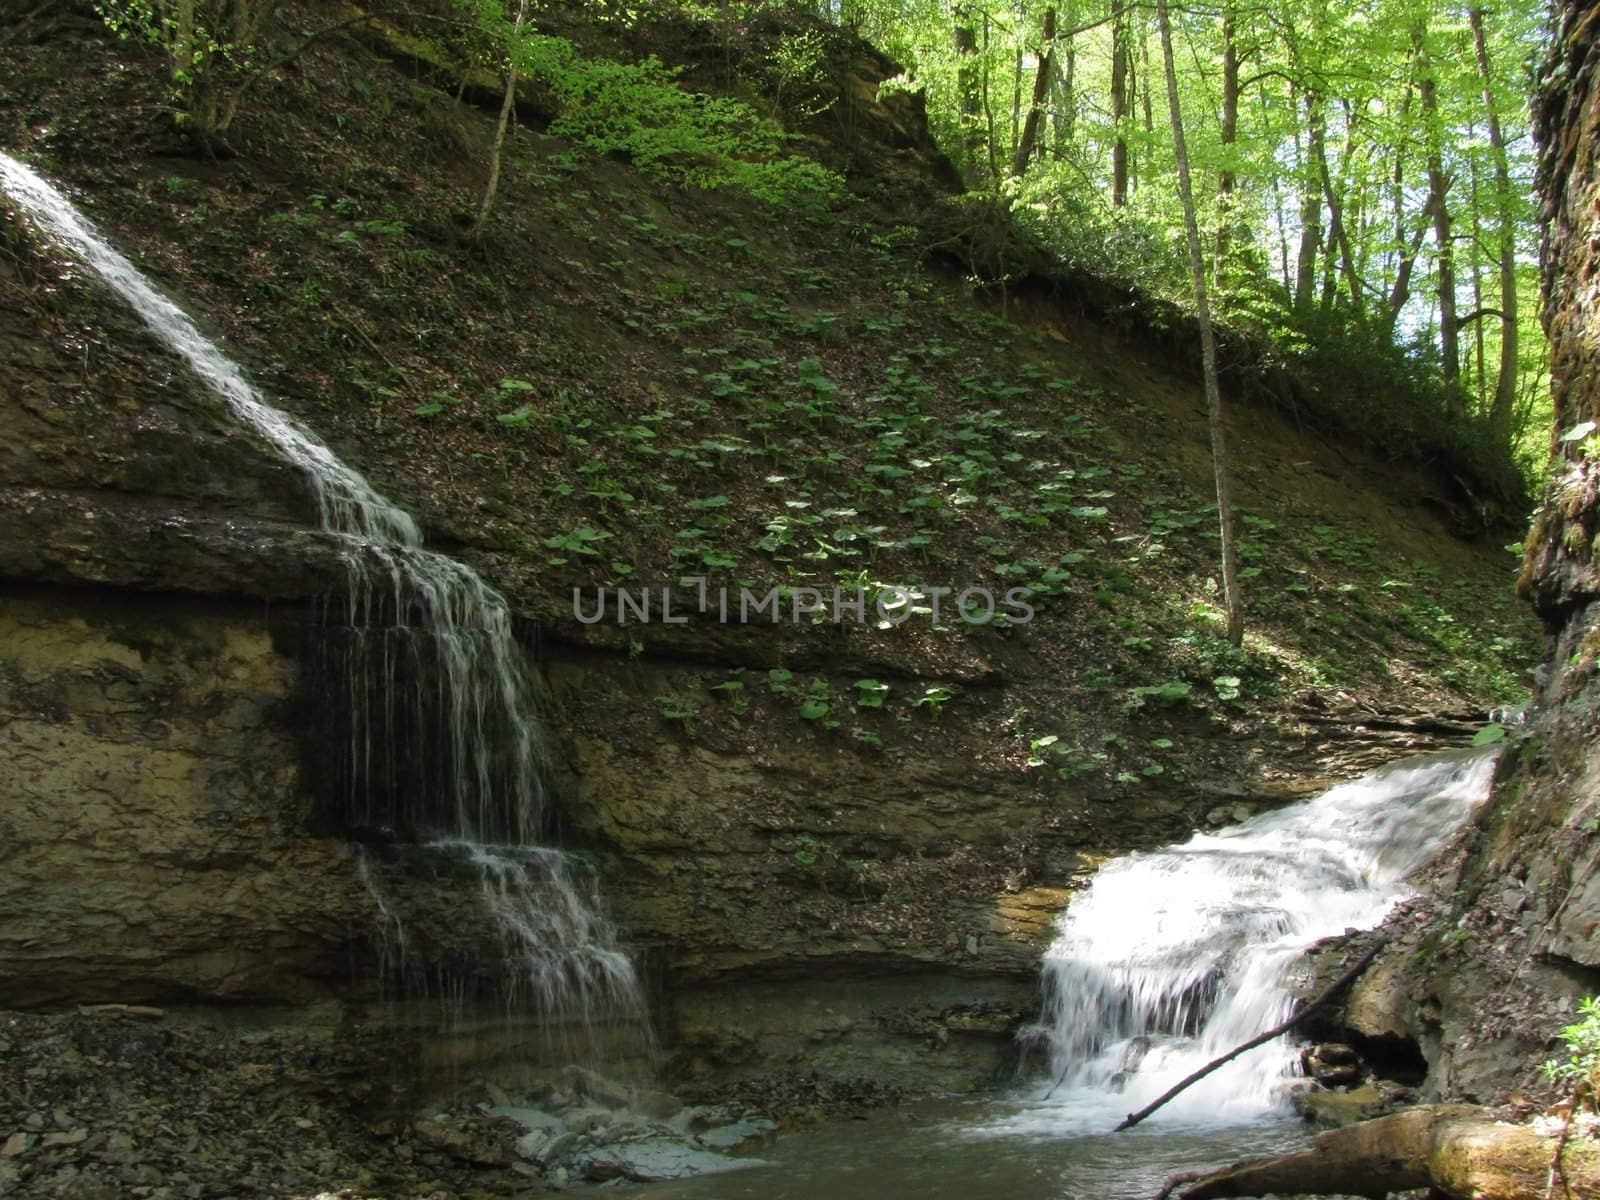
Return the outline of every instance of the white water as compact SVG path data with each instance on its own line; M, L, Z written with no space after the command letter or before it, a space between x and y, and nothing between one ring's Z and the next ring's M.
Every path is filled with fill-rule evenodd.
M561 852L533 845L543 823L538 728L505 600L464 563L424 549L417 524L298 422L269 403L236 365L83 218L61 192L25 165L0 152L0 188L46 233L90 266L236 415L303 471L316 498L322 529L341 544L349 575L345 662L351 725L344 821L430 842L447 855L464 856L480 873L483 893L516 974L514 986L537 1011L555 1016L642 1018L645 1003L633 968L599 909L592 878ZM384 955L405 955L404 925L385 903L361 857L361 874L380 911Z
M1409 892L1406 881L1434 855L1488 794L1495 760L1490 752L1457 752L1395 763L1307 802L1159 851L1130 855L1107 864L1071 904L1044 964L1045 1014L1056 1091L1049 1105L1034 1107L988 1134L1090 1131L1108 1128L1208 1062L1287 1018L1293 1010L1292 977L1305 949L1322 938L1377 925ZM1170 1125L1234 1123L1272 1117L1285 1111L1287 1084L1298 1071L1296 1047L1286 1036L1247 1053L1193 1086L1149 1119Z

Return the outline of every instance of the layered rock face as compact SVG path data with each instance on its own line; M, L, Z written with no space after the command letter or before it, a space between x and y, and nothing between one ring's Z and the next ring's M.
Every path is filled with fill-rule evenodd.
M337 579L335 562L305 523L309 500L294 474L255 443L123 312L99 296L92 281L66 277L11 228L14 255L0 256L0 355L7 382L0 420L0 578L0 795L0 1005L54 1005L72 1001L201 998L304 1000L324 995L347 970L345 948L361 936L367 905L341 843L295 836L306 810L293 708L299 668L273 645L270 601L313 596Z
M345 969L341 947L359 936L366 916L348 852L339 842L292 837L303 797L295 740L281 717L294 687L294 665L276 651L257 614L168 597L109 596L103 593L27 591L0 597L1 758L6 802L0 821L0 1006L189 998L306 1000L325 995Z

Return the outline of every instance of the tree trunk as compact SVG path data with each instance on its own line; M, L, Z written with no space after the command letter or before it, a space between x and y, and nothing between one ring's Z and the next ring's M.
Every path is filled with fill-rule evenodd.
M1076 116L1075 74L1076 62L1076 50L1074 38L1068 36L1063 52L1055 57L1055 78L1053 82L1054 94L1052 107L1053 129L1051 156L1058 161L1065 159L1074 135Z
M1112 153L1113 177L1112 200L1115 207L1126 207L1128 196L1128 149L1125 133L1128 103L1129 54L1126 0L1113 0L1112 13L1113 31L1111 94L1111 113L1115 137Z
M469 232L471 236L478 236L484 227L496 197L501 168L502 150L514 107L518 72L516 62L516 46L510 46L508 50L505 89L490 154L488 177L479 210ZM511 36L514 41L520 34L526 15L527 0L519 0L519 6Z
M1518 366L1518 327L1516 261L1516 230L1513 194L1509 174L1506 148L1495 104L1490 67L1483 28L1483 10L1475 5L1468 10L1479 74L1483 84L1483 96L1487 129L1495 175L1496 202L1499 227L1499 257L1502 313L1499 369L1490 416L1492 430L1501 441L1509 443L1517 388Z
M1326 121L1323 113L1319 146L1321 153L1317 162L1324 196L1329 214L1329 228L1330 256L1336 252L1340 273L1346 282L1352 308L1358 319L1364 315L1364 297L1361 279L1357 271L1354 251L1345 225L1342 193L1344 180L1348 178L1349 164L1354 145L1353 118L1346 110L1346 141L1341 157L1339 187L1336 182L1326 160Z
M1013 176L1022 176L1036 151L1044 119L1047 98L1054 69L1054 46L1057 10L1053 5L1045 10L1042 26L1041 40L1031 102L1017 147L1012 166Z
M1292 299L1293 283L1291 276L1292 259L1289 243L1289 228L1282 176L1281 171L1273 170L1269 172L1273 203L1274 224L1277 238L1277 257L1284 294ZM1260 118L1263 138L1273 134L1273 122L1268 110L1266 92L1263 88L1258 94L1259 98L1256 110Z
M1420 71L1419 94L1422 105L1427 142L1427 171L1437 257L1436 278L1439 315L1439 343L1441 370L1447 393L1447 401L1457 416L1465 413L1459 384L1460 360L1458 343L1459 331L1456 304L1452 222L1447 201L1449 181L1443 166L1442 135L1437 97L1437 84L1425 43L1425 30L1419 25L1414 32Z
M1151 76L1150 67L1148 28L1142 15L1139 22L1139 31L1138 43L1140 51L1140 63L1135 88L1139 98L1143 116L1144 130L1148 138L1153 140L1154 126L1152 91L1149 81Z
M1412 1109L1318 1135L1311 1149L1287 1155L1247 1160L1199 1177L1179 1177L1160 1193L1190 1200L1267 1195L1374 1195L1428 1187L1445 1200L1528 1200L1548 1196L1582 1197L1600 1195L1600 1146L1587 1139L1572 1138L1563 1146L1528 1127L1498 1122L1490 1110L1459 1105Z
M1013 91L1010 109L1008 151L1006 157L1008 163L1014 161L1020 141L1021 133L1024 62L1024 49L1020 43L1014 52L1013 73Z
M1218 222L1216 255L1219 273L1226 268L1232 238L1233 206L1236 177L1234 159L1237 143L1239 96L1239 66L1234 27L1234 12L1231 5L1223 9L1221 21L1222 53L1222 100L1219 136L1222 150L1221 165L1218 175Z
M1220 523L1221 568L1227 623L1227 637L1231 645L1239 646L1243 636L1242 606L1239 594L1228 473L1228 463L1217 368L1216 344L1210 316L1204 261L1194 204L1174 60L1167 0L1157 0L1157 15L1165 72L1173 145L1196 301L1196 317L1201 339L1202 363Z
M1322 190L1316 166L1324 154L1324 124L1321 113L1321 99L1313 90L1305 93L1307 120L1306 149L1302 165L1300 221L1301 231L1295 280L1294 304L1297 311L1308 312L1313 304L1316 286L1317 265L1322 246Z
M957 88L959 95L960 144L962 149L962 167L970 178L976 169L981 141L980 118L980 90L977 37L970 8L962 5L955 8L952 42L957 62Z
M983 16L983 30L980 72L980 92L985 122L986 140L986 156L991 186L997 186L1001 180L997 154L997 128L992 99L992 83L990 65L992 25L990 16L986 10Z

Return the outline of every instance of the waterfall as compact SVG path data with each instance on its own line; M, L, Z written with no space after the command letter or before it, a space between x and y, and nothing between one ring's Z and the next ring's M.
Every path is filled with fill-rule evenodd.
M298 422L272 405L229 358L94 229L61 192L22 163L0 152L0 187L42 230L91 267L238 417L304 473L315 497L322 530L340 546L349 578L341 636L350 725L345 765L344 828L365 827L424 843L443 858L465 863L476 872L513 976L511 986L537 1013L563 1018L643 1017L642 988L599 905L592 874L560 851L535 845L544 823L539 732L506 601L467 565L424 548L417 524ZM360 874L380 911L384 947L405 951L404 930L372 880L363 856Z
M1089 1129L1109 1127L1212 1059L1286 1019L1294 1008L1291 979L1307 948L1324 937L1376 926L1408 892L1406 880L1430 860L1488 794L1494 770L1494 753L1477 751L1409 759L1332 789L1313 800L1157 851L1132 854L1108 863L1072 903L1044 960L1044 1023L1058 1088L1056 1118ZM1151 1119L1173 1123L1237 1122L1282 1112L1299 1057L1288 1035L1247 1053L1191 1087Z

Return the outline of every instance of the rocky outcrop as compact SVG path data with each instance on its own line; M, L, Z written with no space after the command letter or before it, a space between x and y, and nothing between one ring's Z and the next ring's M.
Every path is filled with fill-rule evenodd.
M1572 1021L1577 996L1593 993L1600 982L1600 890L1594 878L1600 850L1596 779L1600 769L1597 664L1600 586L1594 572L1594 534L1600 527L1600 466L1583 426L1600 416L1600 152L1600 6L1574 1L1558 5L1559 25L1540 104L1541 177L1547 233L1545 248L1545 321L1551 337L1557 471L1531 535L1521 584L1554 635L1553 654L1536 701L1535 718L1500 765L1495 791L1465 851L1450 901L1415 953L1420 969L1409 995L1409 1012L1433 1061L1433 1086L1443 1096L1501 1099L1518 1086L1537 1089L1536 1064L1555 1048L1558 1031Z
M1550 1091L1537 1067L1557 1051L1559 1031L1573 1022L1578 998L1600 990L1600 667L1600 575L1596 574L1595 535L1600 529L1600 465L1592 432L1600 416L1600 89L1600 5L1573 2L1557 5L1561 25L1547 69L1539 117L1545 221L1545 321L1551 337L1556 431L1553 481L1530 536L1520 585L1552 633L1552 651L1526 724L1513 730L1489 803L1436 873L1426 897L1390 920L1391 945L1353 990L1339 1031L1378 1057L1387 1051L1404 1063L1408 1045L1427 1057L1429 1091L1442 1098L1483 1101L1530 1100Z

